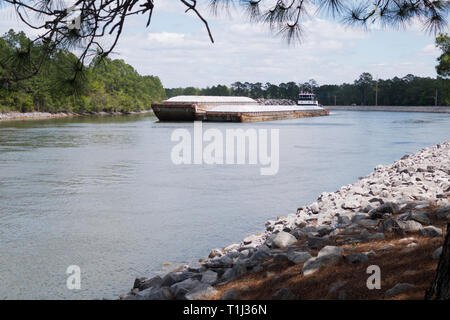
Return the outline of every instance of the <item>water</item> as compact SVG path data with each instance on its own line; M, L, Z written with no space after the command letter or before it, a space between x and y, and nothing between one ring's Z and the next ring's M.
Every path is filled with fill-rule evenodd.
M239 241L248 235L262 231L266 220L295 212L297 207L310 203L323 191L333 191L371 172L376 165L390 163L407 153L450 139L450 115L439 114L334 111L331 116L247 124L204 124L204 128L280 128L280 169L276 176L260 176L259 165L225 166L189 165L175 166L170 159L171 148L176 144L170 141L171 132L178 127L192 129L192 123L159 123L153 116L137 116L14 122L0 122L0 299L79 299L114 298L130 289L135 277L154 275L207 255L211 249ZM67 289L65 271L70 264L81 267L81 289L73 292Z

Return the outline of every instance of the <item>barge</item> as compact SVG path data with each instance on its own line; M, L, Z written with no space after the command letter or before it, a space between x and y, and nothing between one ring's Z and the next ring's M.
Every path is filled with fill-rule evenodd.
M160 121L201 121L224 122L253 122L277 120L329 115L329 110L323 109L319 104L314 94L308 93L300 93L298 101L296 105L261 105L256 100L246 97L222 96L177 96L164 101L162 104L152 104L153 111Z

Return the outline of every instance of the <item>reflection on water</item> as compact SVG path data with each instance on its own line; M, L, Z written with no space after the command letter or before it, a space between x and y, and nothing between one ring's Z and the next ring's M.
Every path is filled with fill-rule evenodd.
M210 249L239 241L247 235L263 230L265 220L295 212L297 207L310 203L323 191L333 191L367 174L378 164L385 164L423 147L449 139L450 116L442 114L335 111L332 116L246 124L204 123L203 128L280 128L280 170L276 176L260 176L258 165L187 165L175 166L170 162L171 134L175 128L192 128L192 123L162 123L152 116L131 116L8 122L0 122L0 299L25 298L63 298L67 299L114 298L129 290L135 277L155 274L207 255ZM73 264L81 266L82 275L81 291L66 290L66 268Z

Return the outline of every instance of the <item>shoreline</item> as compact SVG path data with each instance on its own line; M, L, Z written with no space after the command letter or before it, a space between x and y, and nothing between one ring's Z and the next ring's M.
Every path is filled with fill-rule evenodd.
M28 112L24 113L20 112L10 112L0 113L0 122L5 121L14 121L37 120L43 120L65 118L81 117L98 116L105 116L128 115L153 114L153 110L149 109L147 110L138 111L122 112L107 112L81 113L59 112L55 113L45 112Z
M434 273L438 257L439 245L442 246L445 224L450 221L450 140L404 156L388 166L378 165L372 173L349 185L344 186L335 192L323 192L314 203L298 208L296 213L265 222L266 228L262 233L248 236L239 243L231 244L221 249L213 249L207 258L190 265L185 265L161 277L137 278L129 292L121 295L118 299L131 300L214 299L320 299L325 297L333 299L358 299L357 293L370 299L390 299L408 290L413 293L405 299L420 298L427 283ZM382 264L387 262L397 264L391 269L414 268L423 265L425 277L416 277L422 271L408 270L383 284L383 290L373 290L368 293L366 286L367 273L361 271L363 279L355 285L355 268L377 263ZM421 260L402 265L411 256ZM324 276L331 270L334 274L331 281ZM296 279L291 281L285 279L287 275ZM311 281L315 281L315 287L311 288ZM400 281L412 282L406 284Z
M322 106L324 109L331 110L357 111L372 111L393 112L412 112L435 113L450 113L450 106Z

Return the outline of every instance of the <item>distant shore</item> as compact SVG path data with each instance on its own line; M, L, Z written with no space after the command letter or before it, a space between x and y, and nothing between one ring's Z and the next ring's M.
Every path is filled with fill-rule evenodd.
M450 113L450 106L323 106L323 108L330 110L335 110L358 111L374 111L395 112L414 112L437 113Z
M42 112L28 112L24 113L20 112L12 112L0 113L0 121L6 121L29 120L40 120L49 119L64 118L75 117L98 116L106 116L121 115L144 114L150 114L154 112L151 110L145 110L141 111L121 112L100 112L78 113L60 112L56 113Z

